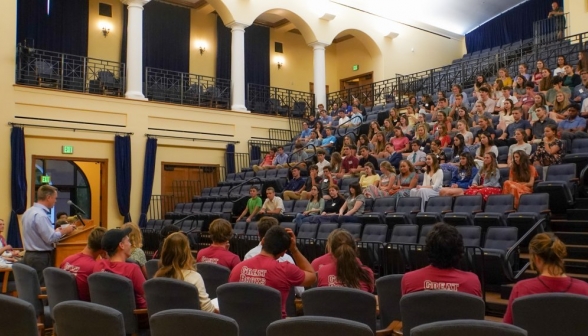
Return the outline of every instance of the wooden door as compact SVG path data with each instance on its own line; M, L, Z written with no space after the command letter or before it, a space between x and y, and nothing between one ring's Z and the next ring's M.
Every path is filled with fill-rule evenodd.
M161 190L162 195L173 195L175 198L175 202L191 202L193 196L201 194L202 188L213 187L218 185L220 174L220 167L216 165L202 165L194 164L168 163L162 162L162 167Z

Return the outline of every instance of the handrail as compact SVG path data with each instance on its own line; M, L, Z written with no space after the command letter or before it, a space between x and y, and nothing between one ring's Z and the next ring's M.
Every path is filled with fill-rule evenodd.
M304 150L310 148L308 147L312 147L314 151L314 153L310 156L307 158L309 159L315 156L316 154L316 146L313 144L306 144L306 145L299 149L293 152L288 156L287 163L289 165L291 163L292 155L299 152L304 151ZM298 165L299 164L295 165L298 166Z
M505 257L505 261L508 262L513 254L518 251L519 246L533 233L534 233L536 229L547 220L543 218L538 221L508 250ZM513 278L508 280L516 281L526 270L530 265L530 261L521 268Z
M352 133L356 135L358 135L359 129L361 127L361 123L358 125L354 125L351 127L341 127L342 125L351 124L352 119L356 117L352 117L347 121L342 124L338 125L336 129L336 135L340 136L344 136L350 133ZM349 131L344 134L342 135L340 132L341 128L342 128ZM362 121L363 123L363 118Z
M255 180L256 180L260 183L263 183L259 177L256 176L248 180L246 180L235 186L230 189L229 188L228 195L229 199L233 199L231 197L231 194L236 188L241 187L246 184L251 184L248 182ZM239 201L248 196L244 196L236 199L235 201Z

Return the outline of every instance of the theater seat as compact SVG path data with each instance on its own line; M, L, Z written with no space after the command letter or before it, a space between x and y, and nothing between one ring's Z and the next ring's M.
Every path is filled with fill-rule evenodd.
M452 210L453 197L449 196L438 196L429 198L425 208L425 212L419 212L416 216L416 223L420 226L428 224L434 224L443 220L443 216L447 213L451 212Z
M449 224L457 226L462 225L473 225L474 221L474 215L482 211L483 199L482 195L474 195L472 196L460 196L456 197L452 212L448 213L444 216L444 221Z
M577 193L577 184L579 180L576 177L576 163L566 163L568 164L552 165L547 168L547 173L544 181L538 183L534 188L534 193L546 193L550 195L549 202L549 207L554 214L565 214L569 208L573 207L575 202L574 197Z

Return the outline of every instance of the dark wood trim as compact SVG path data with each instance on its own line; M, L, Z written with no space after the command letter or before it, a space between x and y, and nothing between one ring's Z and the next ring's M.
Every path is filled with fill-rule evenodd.
M333 40L333 44L339 43L350 39L354 38L355 36L348 34L340 37L336 38Z

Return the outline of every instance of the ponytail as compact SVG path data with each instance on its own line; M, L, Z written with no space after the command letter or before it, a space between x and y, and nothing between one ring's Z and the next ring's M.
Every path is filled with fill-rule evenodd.
M336 229L329 237L331 242L330 249L332 254L336 261L336 274L338 282L345 287L356 288L360 288L362 282L369 286L369 291L372 292L374 288L373 281L368 271L358 262L354 240L350 233L342 229Z

